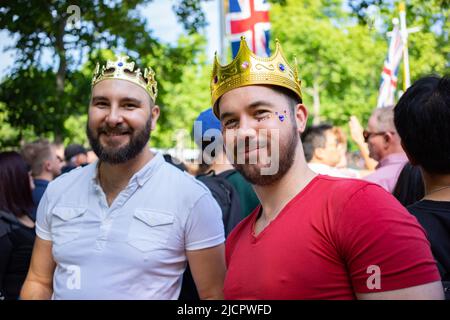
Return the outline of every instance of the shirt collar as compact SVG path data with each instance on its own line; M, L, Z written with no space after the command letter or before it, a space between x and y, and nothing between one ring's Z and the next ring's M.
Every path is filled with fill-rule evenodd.
M153 158L137 172L130 178L130 184L136 182L141 188L148 180L157 170L165 161L163 157L160 153L156 152ZM91 174L94 185L98 185L98 167L100 162L97 159L92 165L92 170Z
M154 157L142 168L137 172L135 173L131 179L131 181L132 181L136 180L139 186L142 187L158 169L165 161L163 157L160 153L155 153Z
M377 169L388 165L398 164L408 162L408 158L407 158L406 154L402 153L392 153L394 154L390 154L382 159L377 166Z

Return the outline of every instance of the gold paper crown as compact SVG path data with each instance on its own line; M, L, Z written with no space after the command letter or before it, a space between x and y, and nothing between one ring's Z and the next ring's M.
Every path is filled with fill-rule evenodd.
M219 113L216 104L217 100L224 94L229 91L240 87L259 84L263 84L281 86L293 91L302 100L301 83L298 76L297 63L292 67L285 58L280 44L276 39L276 49L274 54L268 58L258 57L248 47L244 37L241 37L240 47L236 56L230 64L221 67L216 52L212 75L211 84L211 96L214 114L219 118Z
M157 93L157 83L155 79L155 72L149 67L144 69L144 75L139 68L134 71L135 63L133 62L127 62L129 56L121 56L113 60L107 60L106 67L104 64L100 69L100 64L97 63L92 82L92 87L99 82L106 79L120 79L129 81L138 85L147 91L154 103L156 101Z

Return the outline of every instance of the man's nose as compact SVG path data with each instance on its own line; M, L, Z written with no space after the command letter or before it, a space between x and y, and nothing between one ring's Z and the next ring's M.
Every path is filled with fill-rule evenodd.
M255 130L253 121L247 117L242 117L240 120L239 124L239 128L237 130L237 136L238 140L252 138L256 136L256 130Z
M107 115L105 120L109 127L114 127L123 122L123 118L119 108L115 107L112 107Z

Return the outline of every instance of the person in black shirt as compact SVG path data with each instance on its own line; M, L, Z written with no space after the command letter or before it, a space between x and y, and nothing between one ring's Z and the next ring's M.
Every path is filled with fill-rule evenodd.
M427 233L435 260L436 259L445 290L446 299L450 299L450 78L432 76L422 78L413 84L400 99L394 110L394 119L397 130L402 140L402 145L412 165L420 166L425 188L425 195L422 200L408 206L408 210L416 217Z
M30 216L33 205L31 189L31 180L26 163L18 153L14 152L2 152L0 155L0 300L11 300L18 299L22 285L26 277L30 262L35 236L34 223Z

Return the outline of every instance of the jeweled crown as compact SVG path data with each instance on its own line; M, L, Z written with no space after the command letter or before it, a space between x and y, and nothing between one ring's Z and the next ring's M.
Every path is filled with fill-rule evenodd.
M130 58L127 56L120 56L113 60L107 60L106 64L101 67L99 63L97 63L92 80L92 87L101 81L107 79L120 79L129 81L138 85L147 91L154 103L156 101L157 93L157 83L155 79L155 73L151 67L144 68L144 75L138 67L135 71L135 63L126 61Z
M219 113L216 103L219 98L224 94L229 91L240 87L259 84L263 84L281 86L293 91L302 100L301 86L296 63L293 66L289 64L284 56L280 43L276 39L276 49L274 54L267 58L256 56L249 48L245 40L245 37L241 37L240 47L236 56L232 62L225 66L221 66L216 53L213 69L210 88L211 90L211 97L214 114L219 118Z

